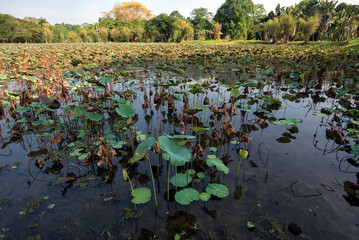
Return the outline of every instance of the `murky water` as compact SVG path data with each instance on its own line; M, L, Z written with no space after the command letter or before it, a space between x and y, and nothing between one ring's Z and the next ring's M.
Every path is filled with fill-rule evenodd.
M150 151L149 155L155 179L158 204L156 209L153 194L150 202L137 206L140 216L136 218L129 185L122 177L122 168L126 169L135 187L147 187L153 189L148 163L143 161L133 164L126 162L132 157L131 145L120 150L112 161L112 170L92 164L85 164L71 160L70 156L60 156L61 161L47 161L42 169L34 165L37 157L45 157L50 147L33 133L20 132L23 136L6 131L2 121L3 146L0 151L0 167L5 166L0 173L1 188L0 193L0 236L5 239L22 239L39 236L43 239L156 239L174 239L176 234L183 239L302 239L356 239L359 233L358 158L348 150L348 146L355 145L355 138L341 126L356 118L346 113L347 109L340 98L327 97L325 93L331 86L327 85L316 91L313 84L308 86L295 79L279 82L260 72L253 76L248 76L229 73L200 76L194 70L179 74L131 68L131 81L120 78L112 90L120 92L130 89L136 93L132 106L137 110L133 126L147 136L181 134L180 121L184 121L182 113L184 92L188 94L189 107L204 106L205 97L209 98L210 104L220 108L225 101L230 107L231 89L236 84L241 94L234 103L238 112L231 120L237 133L226 137L220 126L231 118L227 115L215 119L209 107L187 119L186 134L195 135L189 127L195 125L210 128L201 137L202 147L207 146L217 147L216 154L230 170L228 174L204 166L205 157L193 161L194 170L207 172L204 179L191 182L190 186L200 192L205 191L206 185L211 182L222 183L229 188L229 196L222 199L213 197L208 202L196 201L187 206L180 205L172 198L177 188L171 187L170 201L167 200L167 181L168 161ZM154 103L154 92L163 90L168 94L179 94L180 99L175 101L176 110L170 111L167 105L158 105L143 109L144 94ZM107 139L121 140L119 136L108 136L115 131L113 125L105 124L99 128ZM291 127L275 124L277 120L294 118L301 121ZM239 149L248 149L249 158L242 160L238 175ZM293 222L303 230L300 236L293 235L287 228ZM326 113L330 116L315 115L328 108L343 110L343 114ZM198 84L204 93L190 94L189 84ZM209 140L213 129L219 129L222 141ZM356 100L355 95L345 98L353 106ZM257 83L252 86L239 85L249 80ZM247 227L248 220L256 226L251 232ZM28 203L37 199L30 213ZM236 143L244 133L246 140ZM103 114L110 123L111 115ZM274 99L280 100L281 104L273 104ZM78 83L79 79L74 79L72 84ZM93 96L104 94L100 91ZM207 147L206 155L211 154Z

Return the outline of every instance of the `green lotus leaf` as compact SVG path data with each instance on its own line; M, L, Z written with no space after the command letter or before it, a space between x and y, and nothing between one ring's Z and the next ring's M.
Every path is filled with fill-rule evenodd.
M182 173L178 173L170 179L170 183L174 186L180 187L184 187L188 185L192 180L192 176L191 178L190 174Z
M199 197L200 195L198 191L194 189L190 188L186 188L176 193L175 196L174 195L176 201L182 205L189 205L191 202L196 201L200 199Z
M229 168L224 165L222 161L218 158L214 158L216 159L207 159L206 164L207 162L207 165L211 167L215 166L216 167L218 171L222 171L226 174L230 173L229 172Z
M132 198L132 203L141 204L143 204L149 202L151 198L151 192L149 188L136 188L131 194L134 198L133 200Z
M239 89L235 88L234 87L231 91L231 96L235 98L238 98L240 96L240 92Z
M211 195L208 193L205 192L201 193L199 197L201 201L208 201L209 200Z
M328 117L328 115L323 113L314 113L313 115L321 117Z
M139 152L135 152L134 156L127 162L129 163L134 163L141 160L143 158L144 158L147 153L148 150L144 150L146 151Z
M205 178L205 174L202 172L198 172L197 175L198 178L201 179Z
M32 110L30 109L32 108L25 107L21 107L16 109L15 108L15 112L20 113L24 113Z
M155 138L151 137L149 137L140 144L138 146L136 149L135 153L142 152L149 149L153 147L156 141Z
M209 147L209 150L212 152L216 152L217 151L217 147Z
M185 148L180 146L178 143L167 136L162 136L158 138L158 141L162 149L168 153L170 160L171 158L171 163L177 164L177 166L180 166L185 164L186 162L190 162L191 158L191 154L189 150Z
M222 184L213 183L209 183L206 188L206 192L220 198L223 198L229 195L229 191L227 187L228 186L226 186Z
M125 105L121 104L120 106L115 109L118 114L122 117L125 118L129 118L135 115L135 113L136 113L134 108L130 105Z
M87 113L87 116L90 120L95 121L97 122L102 120L103 117L102 114L99 113L95 114L91 113Z

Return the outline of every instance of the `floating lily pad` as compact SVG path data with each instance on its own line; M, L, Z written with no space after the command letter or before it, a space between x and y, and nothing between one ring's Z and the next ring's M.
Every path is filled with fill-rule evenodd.
M198 172L197 175L198 178L201 179L205 178L205 174L202 172Z
M229 195L229 191L227 187L228 186L226 186L222 184L213 183L209 183L206 188L206 192L213 195L218 197L221 198L227 197Z
M209 147L209 150L212 152L216 152L217 150L217 148L215 147Z
M205 192L201 193L199 197L201 201L208 201L209 200L211 195L208 193Z
M134 199L132 199L132 203L141 204L147 203L151 198L151 193L150 189L146 188L136 188L132 193L131 191L131 195L134 196Z
M321 117L328 117L328 115L323 113L314 113L313 115Z
M175 196L174 195L176 201L182 205L189 205L191 202L196 201L200 199L200 195L198 191L194 189L190 188L186 188L176 193Z
M191 178L190 174L178 173L170 179L170 183L174 186L183 187L187 186L192 180L192 176Z
M289 119L285 119L272 122L277 125L290 125L288 126L294 125L301 122L299 119L293 118L287 118Z

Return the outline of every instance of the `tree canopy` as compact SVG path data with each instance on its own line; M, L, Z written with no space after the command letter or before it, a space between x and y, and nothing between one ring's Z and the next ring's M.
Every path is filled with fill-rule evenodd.
M118 20L125 21L142 20L149 19L153 16L152 15L151 11L149 10L142 4L141 3L132 1L132 2L117 3L113 8L113 9L108 12L103 12L104 14L103 20Z
M226 0L217 11L216 16L215 14L214 20L222 25L222 31L224 35L231 35L232 38L237 39L242 38L246 39L247 35L247 26L251 18L254 13L254 5L252 0Z

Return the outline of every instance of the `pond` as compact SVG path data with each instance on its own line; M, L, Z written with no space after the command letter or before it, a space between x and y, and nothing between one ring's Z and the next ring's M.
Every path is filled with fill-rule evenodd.
M35 89L23 87L18 92L16 84L9 85L2 100L0 166L0 180L2 184L0 192L0 237L6 239L257 239L356 239L359 232L359 157L358 133L359 121L357 71L346 66L332 71L306 71L305 75L297 68L282 73L274 67L259 67L252 58L243 64L251 69L239 68L238 62L203 62L198 64L182 61L165 61L148 64L143 62L133 63L118 61L108 66L64 71L60 101L46 96L35 95Z

